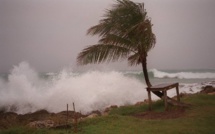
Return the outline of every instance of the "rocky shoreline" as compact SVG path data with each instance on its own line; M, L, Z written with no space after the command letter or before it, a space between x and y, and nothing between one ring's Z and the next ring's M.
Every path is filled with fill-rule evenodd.
M117 108L116 104L112 106L108 107L102 112L100 111L93 111L87 114L83 114L79 112L69 111L64 111L57 113L51 113L46 110L41 110L31 113L23 114L19 114L12 112L0 112L0 129L6 129L15 126L26 126L32 128L63 128L72 123L74 123L75 120L81 121L90 118L94 118L100 116L104 116L108 115L109 111L114 108Z
M108 107L103 111L93 111L85 115L78 112L70 111L64 111L57 113L51 113L45 110L40 110L33 113L22 114L18 114L13 112L8 112L0 111L0 129L5 129L16 126L26 126L32 128L54 128L54 129L70 127L75 122L84 120L88 118L92 118L100 116L104 116L108 115L110 110L119 107L115 105L112 106ZM214 95L215 93L215 88L211 85L205 85L207 86L203 86L201 91L196 94L205 94ZM138 102L134 105L139 105L148 104L147 100L143 101L145 102ZM191 95L192 94L181 93L179 97L183 97ZM155 117L151 112L149 116ZM166 113L164 114L169 114L167 113Z

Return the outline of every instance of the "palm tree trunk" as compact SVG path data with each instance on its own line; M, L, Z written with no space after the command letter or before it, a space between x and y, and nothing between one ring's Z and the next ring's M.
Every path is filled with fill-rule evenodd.
M144 60L142 62L142 67L144 75L145 80L147 87L151 87L152 86L149 79L147 68L147 61L145 57ZM154 94L160 98L162 98L162 96L165 95L161 92L157 91L153 91Z
M146 57L144 61L143 59L142 66L143 72L145 80L147 87L151 87L152 86L149 79L147 68Z

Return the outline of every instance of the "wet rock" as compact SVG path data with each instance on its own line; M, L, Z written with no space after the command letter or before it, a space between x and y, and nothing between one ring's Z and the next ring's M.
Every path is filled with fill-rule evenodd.
M17 125L17 122L18 118L17 120L18 114L12 112L8 112L6 113L0 113L0 129L6 129L12 126Z
M42 121L38 121L30 122L27 126L31 128L50 128L54 127L55 124L54 121L50 120L46 120Z
M18 114L13 112L8 112L6 113L1 113L0 116L1 119L7 119L12 120L17 118Z
M44 120L48 120L50 119L50 115L51 115L48 111L44 110L40 110L32 113L22 114L21 113L18 117L19 123L24 124L28 124L30 122Z
M100 116L96 113L93 113L89 115L85 118L94 118Z
M96 110L97 111L92 111L91 114L98 114L96 115L101 116L102 115L100 111Z
M179 96L180 98L185 97L192 95L191 93L190 93L183 92L179 94ZM177 99L177 95L172 98Z
M215 87L211 86L212 85L208 85L204 87L201 88L204 90L200 91L200 93L207 94L215 92Z
M65 129L72 128L72 126L67 124L63 125L57 125L53 127L50 128L52 129Z

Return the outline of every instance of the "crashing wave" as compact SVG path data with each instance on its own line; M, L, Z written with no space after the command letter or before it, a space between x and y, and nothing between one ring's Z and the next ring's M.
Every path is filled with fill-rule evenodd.
M65 69L59 73L53 75L51 74L52 77L45 78L40 76L27 62L21 62L18 66L14 66L10 73L8 77L8 81L0 80L0 110L4 109L7 111L11 111L23 114L24 113L33 112L41 109L45 109L51 112L57 112L65 110L66 104L70 104L75 103L77 111L84 113L90 112L94 110L101 110L111 105L119 105L133 104L146 98L146 91L142 89L146 87L146 86L135 78L131 78L126 76L119 72L114 71L108 72L94 71L82 73L78 75L77 74Z
M152 69L151 71L153 74L155 78L171 78L186 79L205 79L209 78L207 79L211 79L215 78L215 72L181 72L171 73L160 71L156 69Z

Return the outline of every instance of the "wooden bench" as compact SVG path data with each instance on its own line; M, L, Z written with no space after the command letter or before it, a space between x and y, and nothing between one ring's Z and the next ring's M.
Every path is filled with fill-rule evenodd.
M167 100L168 98L167 94L167 90L169 90L173 88L176 88L177 97L177 101L180 102L179 89L179 83L164 83L166 84L161 84L153 86L147 88L149 103L149 110L151 110L151 92L154 91L161 91L164 95L163 97L165 105L165 110L168 110L168 104Z

